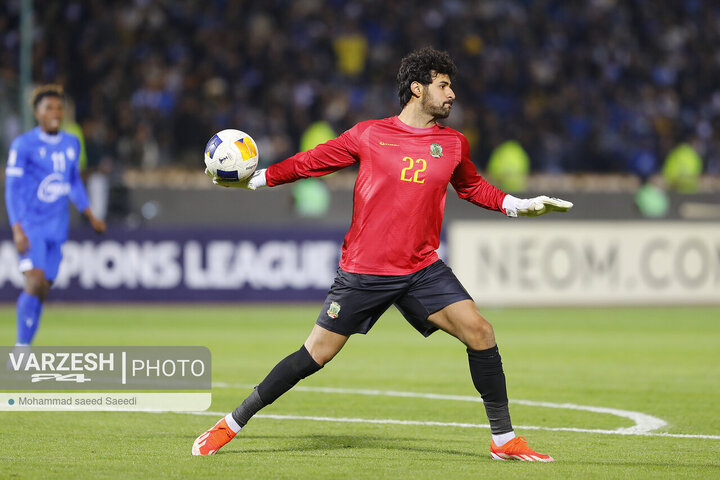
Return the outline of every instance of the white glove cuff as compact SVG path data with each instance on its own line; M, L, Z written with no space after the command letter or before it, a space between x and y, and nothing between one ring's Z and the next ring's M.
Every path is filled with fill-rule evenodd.
M523 200L517 198L511 195L507 194L503 200L502 207L508 217L518 217L518 211L521 207L521 203Z
M262 187L267 186L266 169L262 169L255 172L250 179L248 183L248 187L253 190Z

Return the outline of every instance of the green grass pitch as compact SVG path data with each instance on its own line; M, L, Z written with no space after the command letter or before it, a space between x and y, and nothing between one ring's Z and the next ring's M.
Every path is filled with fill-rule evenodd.
M176 413L74 412L0 412L0 478L249 478L321 479L325 478L568 479L720 478L720 308L606 308L602 309L492 309L482 311L494 325L507 376L513 423L537 450L554 455L556 463L495 462L489 458L489 429L425 424L421 422L487 424L480 402L383 395L386 391L465 396L476 396L469 376L465 349L458 341L441 332L423 340L392 308L367 336L354 336L332 363L260 413L231 443L213 457L191 457L190 450L193 440L219 417ZM36 345L200 345L209 347L213 356L213 412L227 412L234 408L281 358L300 347L311 328L320 306L65 306L50 303L46 308ZM611 431L634 426L633 420L608 413L536 405L538 401L640 412L666 421L667 425L646 435L587 432L581 430ZM0 344L11 345L15 338L14 307L0 307ZM290 419L285 416L414 421L418 424L350 423L311 419ZM357 390L323 394L320 387ZM703 436L711 438L660 436L656 433Z

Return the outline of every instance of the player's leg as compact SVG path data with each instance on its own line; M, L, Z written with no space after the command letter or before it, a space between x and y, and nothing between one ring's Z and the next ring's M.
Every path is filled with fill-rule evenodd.
M525 445L524 439L515 437L509 413L506 382L501 359L496 343L492 326L479 312L475 304L450 269L441 262L429 266L426 272L418 272L418 278L406 295L398 302L397 306L409 322L426 337L439 328L454 336L466 345L471 376L474 386L481 395L492 432L491 452L492 458L505 459L502 455L523 460L553 461L551 457L534 452ZM502 446L505 450L499 451L497 446Z
M501 359L495 340L492 325L478 312L473 300L463 300L447 306L429 316L428 321L436 325L441 329L454 336L466 345L471 376L474 386L481 395L491 427L491 431L496 443L502 443L514 437L513 430L509 414L506 382Z
M24 275L24 288L17 300L17 332L16 345L22 346L31 344L38 328L42 311L42 305L50 288L50 284L45 275L45 268L47 264L48 256L47 243L43 240L28 234L30 245L30 249L21 255L19 265Z
M348 337L328 330L316 324L302 347L279 362L245 400L233 411L217 422L215 426L196 439L192 448L192 455L212 455L234 437L260 409L271 404L301 380L318 371L338 353L347 341Z
M472 380L476 389L481 395L491 427L494 442L499 445L513 438L514 434L508 408L508 400L506 382L500 354L495 341L493 329L489 322L480 314L472 300L465 300L451 304L429 316L427 320L462 341L467 347L469 366Z
M222 419L212 428L196 439L192 448L193 455L211 455L233 438L260 409L274 401L293 387L296 383L319 370L341 350L350 335L356 333L367 333L377 320L392 304L398 295L397 289L389 288L377 291L367 285L374 280L373 276L353 274L339 270L319 315L316 324L302 347L278 363L259 385L243 402L239 407Z
M243 403L232 412L231 418L237 425L236 431L245 426L252 416L262 408L272 403L301 380L318 371L338 353L347 341L348 337L328 330L316 324L301 348L278 363Z
M38 329L43 310L43 306L53 282L57 275L62 258L61 243L54 241L29 236L31 244L30 254L20 262L21 270L26 270L24 274L25 278L24 299L22 294L18 301L18 337L17 344L22 345L30 345ZM23 316L19 315L22 310ZM34 241L35 247L32 246Z
M516 459L526 461L539 461L546 462L553 461L552 457L539 453L528 447L523 437L516 437L511 422L509 411L505 376L500 355L495 340L492 326L477 310L475 303L471 300L464 300L449 305L429 316L428 321L461 340L467 347L470 371L473 384L482 397L492 434L491 447L491 458L498 460Z
M25 283L24 288L18 298L17 305L17 334L16 345L30 345L37 331L39 325L42 308L42 304L46 297L49 289L49 283L46 279L42 270L38 269L32 269L24 273L25 279Z

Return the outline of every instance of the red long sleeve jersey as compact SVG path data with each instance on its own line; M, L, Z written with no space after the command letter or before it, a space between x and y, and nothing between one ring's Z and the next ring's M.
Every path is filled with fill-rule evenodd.
M359 173L355 184L352 222L343 244L340 268L353 273L383 275L403 275L415 272L436 261L448 184L452 184L459 197L487 209L502 211L502 203L506 194L488 183L479 175L470 159L468 141L460 132L438 124L429 128L414 128L403 123L396 117L361 122L339 136L306 152L302 152L269 167L266 172L267 186L275 186L311 176L323 176L359 161Z

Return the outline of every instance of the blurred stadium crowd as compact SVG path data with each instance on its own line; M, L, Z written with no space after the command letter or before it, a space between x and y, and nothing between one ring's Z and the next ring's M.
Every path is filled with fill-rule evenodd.
M267 0L260 2L222 0L76 0L35 3L34 81L63 83L75 104L75 117L84 131L90 165L105 161L127 166L199 165L202 148L215 131L232 127L250 132L259 142L265 165L297 152L301 134L314 121L324 119L339 133L361 120L399 113L395 82L399 60L412 49L428 44L451 52L461 70L453 85L459 100L448 122L470 138L475 162L483 169L493 149L505 140L516 139L528 151L533 172L633 172L645 177L659 170L667 153L681 142L689 142L703 160L705 172L720 173L720 3L708 0L655 2L640 0L491 0L483 1ZM0 7L0 72L2 139L4 148L20 130L17 111L19 20L19 0L7 0Z

